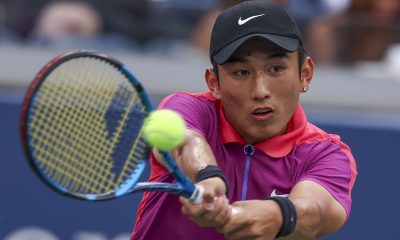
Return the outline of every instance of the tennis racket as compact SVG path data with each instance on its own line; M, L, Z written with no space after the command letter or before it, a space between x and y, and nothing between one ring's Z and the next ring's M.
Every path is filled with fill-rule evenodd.
M176 179L176 183L150 182L137 182L144 170L151 149L142 136L142 126L146 118L153 107L144 89L128 68L118 61L101 53L80 50L65 53L52 60L40 70L29 87L23 103L20 126L23 147L30 164L39 177L53 189L63 194L81 199L94 201L111 199L134 192L143 191L161 191L183 196L195 203L201 203L203 190L191 182L178 167L168 152L161 152L167 164L168 169Z

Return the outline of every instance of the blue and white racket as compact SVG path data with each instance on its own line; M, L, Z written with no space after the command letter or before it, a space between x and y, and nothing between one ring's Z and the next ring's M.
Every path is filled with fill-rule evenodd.
M167 163L169 169L176 179L176 184L147 182L138 182L149 156L150 148L142 136L142 126L145 119L153 109L149 99L143 87L126 66L114 59L100 53L85 51L71 51L63 54L50 61L37 75L28 89L23 106L20 125L23 145L30 164L41 179L58 192L77 198L94 201L110 199L138 191L161 191L183 196L195 203L200 203L202 199L202 189L194 185L177 166L175 162L167 152L161 152Z

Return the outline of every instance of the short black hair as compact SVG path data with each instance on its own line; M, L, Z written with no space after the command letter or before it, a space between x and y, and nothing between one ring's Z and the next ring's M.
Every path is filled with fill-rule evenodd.
M308 55L307 51L306 50L303 46L304 45L299 45L298 50L299 56L298 54L299 58L299 69L301 72L301 67L304 63Z

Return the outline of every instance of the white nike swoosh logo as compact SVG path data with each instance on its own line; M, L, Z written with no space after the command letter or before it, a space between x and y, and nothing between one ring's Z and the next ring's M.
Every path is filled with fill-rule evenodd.
M276 194L276 190L275 188L271 194L271 197L288 197L289 194Z
M238 23L240 25L242 25L251 20L258 17L265 15L266 14L262 14L258 15L252 16L242 20L241 17L239 18Z

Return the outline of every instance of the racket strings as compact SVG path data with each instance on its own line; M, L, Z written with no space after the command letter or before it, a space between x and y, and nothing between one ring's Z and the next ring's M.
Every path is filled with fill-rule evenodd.
M80 193L97 194L107 193L117 188L130 177L135 170L137 163L141 162L146 156L146 146L141 136L141 126L145 113L145 108L139 99L135 90L121 73L108 63L91 58L74 59L64 64L62 68L57 69L50 74L44 82L35 98L30 116L30 127L31 147L35 156L46 175L61 186L71 191ZM121 156L122 148L126 151ZM133 116L140 116L133 120Z
M86 185L86 180L90 179L88 175L91 175L90 171L94 169L90 165L86 166L81 160L90 157L90 146L84 141L80 141L82 138L82 134L87 134L85 129L91 130L86 126L87 120L93 114L73 114L77 112L75 107L65 106L69 102L67 98L59 94L68 93L69 86L62 86L58 87L60 82L56 81L48 82L46 80L46 84L51 83L56 83L56 87L47 88L57 91L47 91L43 88L38 96L43 96L49 98L47 99L40 100L40 103L56 100L55 105L62 106L61 111L55 113L54 115L46 112L42 112L43 115L55 121L55 124L45 129L44 134L48 134L49 139L53 134L59 139L63 137L64 141L58 141L54 142L54 150L58 155L54 155L55 159L71 159L71 162L68 163L64 161L47 161L49 156L44 156L45 161L42 163L52 166L54 175L53 178L64 186L67 186L66 179L71 180L71 176L76 176L76 173L67 173L71 170L80 171L85 170L90 172L80 176L87 179L80 179L75 177L75 180L84 180L77 185L82 187ZM72 123L77 123L77 117L80 121L77 125L81 124L80 128L74 128L74 126L68 126ZM52 107L42 106L42 109L51 111ZM93 139L89 130L89 141ZM42 128L47 127L43 124L38 126ZM57 127L62 125L62 131ZM76 147L73 143L74 142L79 143ZM41 141L46 143L46 138ZM71 156L71 153L77 156L79 157ZM51 154L46 151L42 151L45 153ZM57 77L61 76L61 74L55 76ZM80 89L71 89L75 91ZM84 103L82 107L86 107ZM75 133L69 131L77 131ZM83 130L83 133L78 132ZM73 148L78 147L77 150ZM54 167L59 166L58 169Z

